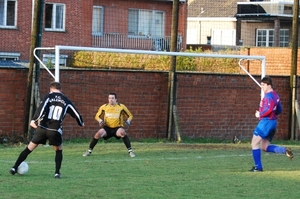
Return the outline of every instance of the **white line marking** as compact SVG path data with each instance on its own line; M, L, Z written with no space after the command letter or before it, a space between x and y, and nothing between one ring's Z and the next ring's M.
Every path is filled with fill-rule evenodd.
M93 158L93 155L89 157L82 157L82 162L115 162L134 161L142 161L161 160L180 160L197 159L204 159L221 158L240 157L252 156L250 155L252 154L238 154L234 155L227 155L209 156L197 156L193 158L183 157L177 157L159 158L140 158L137 156L134 158L129 158L131 157L120 159L99 159L98 156L95 158ZM55 161L36 161L32 160L34 161L25 161L29 164L39 164L52 163ZM12 161L2 160L0 158L0 162L9 163L13 163L16 161Z

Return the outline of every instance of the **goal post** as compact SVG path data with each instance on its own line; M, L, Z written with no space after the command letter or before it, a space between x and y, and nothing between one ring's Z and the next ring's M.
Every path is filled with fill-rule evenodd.
M116 53L139 54L157 55L174 56L198 57L211 58L230 58L244 60L260 60L261 62L261 77L264 77L266 74L266 56L240 55L218 54L195 53L179 52L150 51L146 50L134 50L126 49L104 48L87 47L71 46L67 46L57 45L53 48L54 47L39 47L34 49L34 55L41 64L50 74L50 75L54 77L55 81L59 81L59 70L60 66L59 62L60 56L60 52L61 50L84 51L105 52ZM52 50L50 49L55 49L55 75L52 74L38 57L36 54L37 49L38 50L48 50L46 49ZM254 80L256 84L258 83L253 77L239 62L239 66L245 71L250 78Z
M53 74L43 62L39 57L36 52L38 51L45 50L55 50L55 48L53 47L38 47L34 49L33 54L34 56L38 61L44 68L55 80L55 81L59 81L59 62L58 65L57 69L55 66L55 75L53 75Z
M264 56L241 55L218 54L195 53L177 52L152 51L144 50L136 50L124 49L106 48L84 47L74 46L70 46L56 45L55 48L55 77L54 75L55 81L59 81L60 77L59 76L59 71L60 63L59 65L60 55L60 50L85 51L105 52L116 53L139 54L157 55L178 56L193 57L216 58L225 58L240 59L239 62L239 67L260 87L261 87L260 83L256 81L256 79L241 65L241 61L244 60L260 60L261 62L261 78L263 78L266 74L266 57ZM264 96L263 92L261 89L261 98ZM48 72L50 72L49 69ZM50 49L52 48L47 48Z
M239 60L238 64L241 69L260 87L261 87L260 83L246 70L242 64L242 61L249 61L255 60L260 61L261 67L261 77L264 77L266 74L266 57L264 56L243 55L225 54L215 54L187 52L174 52L156 51L140 50L126 49L104 48L87 47L75 46L69 46L57 45L54 47L39 47L34 49L34 56L51 76L55 81L60 82L60 63L61 53L68 51L78 51L101 52L121 54L138 54L163 56L182 57L215 58L231 59L235 59ZM175 133L178 141L180 142L181 138L181 133L180 120L178 114L177 108L175 104L170 103L170 108L169 117L173 117L173 122L170 122L170 119L168 125L169 127L175 123ZM37 55L35 51L47 51L47 50L51 51L51 57L53 54L54 62L54 75ZM263 97L263 92L260 88L260 96ZM124 63L120 63L121 66ZM168 99L171 99L170 95Z

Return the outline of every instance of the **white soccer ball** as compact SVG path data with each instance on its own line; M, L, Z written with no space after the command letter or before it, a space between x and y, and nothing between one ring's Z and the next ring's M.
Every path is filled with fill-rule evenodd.
M23 175L27 173L29 169L29 167L27 163L26 162L22 162L19 166L17 170L17 173L21 175Z

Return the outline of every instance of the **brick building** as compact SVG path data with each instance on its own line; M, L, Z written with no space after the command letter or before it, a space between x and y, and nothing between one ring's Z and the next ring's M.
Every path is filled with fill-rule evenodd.
M43 7L44 14L42 24L41 46L48 47L53 47L59 45L114 48L136 49L153 50L167 50L171 34L172 14L173 1L167 0L116 0L112 1L106 0L82 0L78 1L68 0L57 0L51 1L45 0ZM33 18L33 8L32 1L10 0L5 0L0 2L0 18L0 59L29 60L31 37L31 33ZM178 41L178 49L184 48L185 44L186 30L186 22L187 14L185 1L180 1L179 8Z

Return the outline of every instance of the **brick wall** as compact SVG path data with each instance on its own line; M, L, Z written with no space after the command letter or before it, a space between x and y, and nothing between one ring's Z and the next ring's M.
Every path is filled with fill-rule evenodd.
M0 31L0 47L1 45L0 51L3 52L14 52L19 53L26 56L27 60L29 60L30 45L31 37L31 26L30 26L32 18L31 16L31 12L32 8L31 1L19 1L17 2L18 6L18 27L15 29L5 29L1 28ZM21 58L25 59L22 55ZM29 10L30 14L27 14Z
M266 74L271 75L289 76L290 74L291 68L292 52L291 48L259 48L251 47L249 51L249 55L265 56L266 58ZM254 61L251 61L249 67L249 72L252 74L261 74L261 62L257 61L253 62ZM242 54L248 55L248 49L246 48L241 51L241 55ZM296 62L300 63L300 53L298 50L298 61ZM300 67L298 63L298 76L300 73ZM248 63L244 62L244 66L248 65L246 64Z
M0 77L1 81L0 88L1 91L0 96L0 134L8 135L22 135L24 130L24 117L26 88L27 74L27 70L5 69L0 69Z
M82 46L91 46L92 40L92 19L93 5L93 1L89 0L83 1L61 0L55 2L60 3L64 3L66 6L65 32L49 31L45 31L43 28L42 39L42 47L53 47L56 45Z
M165 138L167 133L168 99L168 73L164 72L113 71L107 70L61 70L60 79L63 86L63 91L75 104L83 116L86 127L82 128L78 127L76 121L67 115L64 125L64 131L65 139L80 137L91 137L98 129L98 124L93 118L100 105L107 102L107 96L109 92L117 92L119 102L124 103L133 112L134 118L129 133L133 139L152 138ZM220 139L230 139L235 135L250 139L253 130L257 122L254 113L258 106L260 99L260 89L247 75L240 75L205 74L197 73L178 73L177 86L177 98L176 102L183 136L196 138L201 137L212 137ZM0 105L0 133L4 136L23 135L25 109L27 69L0 69L1 84ZM285 76L273 76L275 87L281 97L284 111L278 120L279 124L276 139L288 139L288 130L289 78ZM40 78L40 90L41 96L47 93L49 84L52 79L46 71L42 70ZM259 80L260 76L254 77Z

